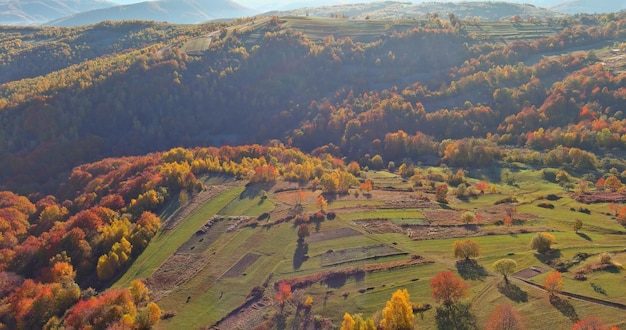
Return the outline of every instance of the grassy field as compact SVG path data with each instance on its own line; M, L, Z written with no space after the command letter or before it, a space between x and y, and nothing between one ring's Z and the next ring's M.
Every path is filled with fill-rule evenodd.
M335 39L350 38L355 41L367 43L377 41L382 35L389 35L394 31L405 31L418 26L419 21L407 20L392 21L388 20L363 20L300 16L280 17L281 29L294 31L303 33L311 41L321 42L329 35L333 35ZM479 39L501 42L508 42L518 40L531 40L548 37L558 34L562 30L561 26L544 23L518 22L467 22L464 28L467 34ZM272 18L257 18L253 21L230 27L226 29L225 36L235 35L245 43L252 44L262 38ZM200 55L209 48L211 42L220 37L219 32L214 32L208 35L191 39L182 45L181 50L191 55Z
M175 311L175 316L160 323L163 328L199 328L212 325L243 304L248 294L254 287L267 284L264 295L272 301L274 294L273 283L278 280L320 274L346 268L407 261L410 255L419 255L433 262L384 271L376 271L314 284L302 289L315 300L310 313L331 318L336 325L340 324L344 312L362 313L366 316L377 315L395 290L407 288L413 302L438 306L431 297L430 279L442 271L452 271L465 278L471 286L470 295L465 301L470 303L480 329L497 304L508 302L524 315L529 329L569 329L575 319L596 314L610 324L625 324L618 309L579 299L563 297L558 306L548 301L546 292L513 278L514 291L503 291L503 279L494 273L491 265L500 258L512 258L518 263L517 270L533 267L540 267L550 272L552 267L544 263L551 259L570 260L578 253L588 253L590 257L563 274L565 292L626 304L626 290L623 285L623 271L619 268L589 272L585 282L572 279L573 272L597 264L601 253L605 251L620 251L624 249L624 229L608 212L608 204L583 205L575 201L571 194L558 185L544 180L541 171L527 169L514 172L515 181L513 186L495 182L496 192L461 200L454 198L451 189L449 209L481 211L492 208L497 201L513 195L519 200L514 212L531 218L523 226L548 228L557 239L550 256L542 255L529 248L534 232L471 237L480 245L480 255L476 260L478 268L471 271L460 267L452 252L452 243L460 238L443 238L413 241L405 232L382 232L370 233L357 223L364 219L385 219L396 225L413 224L425 218L421 208L415 207L396 209L388 207L396 196L412 196L417 193L405 189L411 183L390 172L364 172L362 177L371 179L376 187L383 187L385 191L374 190L372 196L382 196L388 199L350 195L340 196L329 203L326 211L338 214L334 219L309 224L310 232L326 235L324 239L297 241L297 226L291 220L270 227L232 222L229 217L244 215L254 218L268 212L272 219L295 212L292 193L274 193L272 187L263 187L265 195L251 187L234 187L204 204L175 229L159 233L115 286L126 286L135 277L150 277L181 245L190 246L196 230L213 215L228 217L214 231L208 237L219 237L210 243L196 244L201 251L193 250L206 258L206 264L190 277L181 280L175 288L163 294L158 302L164 311ZM243 318L256 323L275 314L277 310L271 304L244 311ZM416 315L416 325L425 329L437 329L434 309ZM306 191L304 214L317 212L313 198L321 192ZM547 210L536 205L544 201L547 194L555 194L559 199L550 201L555 207ZM301 319L302 315L288 308L286 321L289 325ZM527 279L531 282L541 285L548 274L544 273ZM571 228L575 219L583 220L583 228L578 234ZM626 263L626 253L612 253L617 264ZM486 178L485 173L476 173L475 178L467 178L470 185ZM484 224L485 228L503 229L502 225ZM589 208L590 214L579 212L578 208ZM430 192L422 192L423 196L434 199Z

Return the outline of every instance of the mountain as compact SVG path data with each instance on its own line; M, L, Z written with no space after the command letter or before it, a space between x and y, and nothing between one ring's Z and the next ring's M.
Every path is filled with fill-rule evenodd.
M550 9L556 11L568 14L591 13L606 13L615 12L626 9L626 0L603 1L591 0L569 0L561 3L550 7Z
M272 11L265 14L271 16L307 15L321 17L327 17L339 14L349 18L364 19L368 17L372 19L424 18L433 12L446 16L450 13L454 13L457 18L478 18L482 20L493 21L519 16L523 18L534 18L541 19L553 17L562 17L564 14L529 4L522 4L499 2L433 2L414 4L409 2L381 1L377 2L354 4L348 4L328 6L308 7L290 10Z
M59 26L74 26L92 24L106 20L141 20L164 21L176 24L191 24L204 22L217 19L228 18L236 18L254 15L255 11L229 0L161 0L157 1L149 1L133 4L100 9L80 13L46 23L46 25Z
M5 0L0 2L0 25L39 25L52 20L86 11L100 9L115 6L114 3L104 0L67 0L63 1L59 0Z

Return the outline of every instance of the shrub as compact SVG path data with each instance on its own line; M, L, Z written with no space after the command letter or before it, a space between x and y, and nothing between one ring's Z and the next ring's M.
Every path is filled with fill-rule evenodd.
M556 207L551 203L545 202L541 202L536 205L539 207L549 209L553 209Z
M530 246L532 249L536 249L539 253L544 253L550 250L552 244L556 242L556 238L551 234L541 232L543 233L537 233L537 235L533 237Z

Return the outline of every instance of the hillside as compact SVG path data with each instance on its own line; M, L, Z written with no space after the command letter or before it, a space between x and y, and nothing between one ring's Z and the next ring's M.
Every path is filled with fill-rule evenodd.
M115 4L111 2L103 0L73 0L69 1L47 0L4 0L0 2L0 25L39 25L52 20L86 11L105 8L114 6Z
M92 24L107 20L143 20L163 22L168 22L174 24L192 24L201 23L218 19L227 19L247 17L255 14L255 11L237 4L236 2L229 0L160 0L156 1L147 1L133 4L100 9L78 13L74 15L47 22L46 25L55 26L75 26Z
M585 13L608 13L621 11L626 9L626 1L614 1L608 2L589 0L571 0L567 1L564 1L555 5L550 7L550 9L556 11L572 15L576 14Z
M464 19L476 18L485 21L496 21L516 16L540 19L562 17L563 14L526 4L499 2L428 2L420 3L385 1L357 4L342 4L338 5L306 7L283 11L273 11L263 14L269 16L276 15L280 16L307 15L321 17L330 17L334 15L341 15L348 18L363 19L367 18L372 19L390 20L402 18L409 19L422 19L435 13L445 17L452 12L456 17Z
M395 20L300 16L247 18L227 23L180 25L140 21L105 22L82 27L5 27L0 30L0 66L9 76L0 83L0 299L0 328L96 328L333 329L350 320L386 325L391 307L400 307L412 327L431 329L482 328L498 319L501 304L531 329L569 329L587 321L623 327L626 301L624 278L626 219L626 121L623 106L626 102L626 12L542 20L518 18L489 22L447 15ZM460 287L458 296L442 297L436 293L449 280ZM493 266L502 258L508 269Z

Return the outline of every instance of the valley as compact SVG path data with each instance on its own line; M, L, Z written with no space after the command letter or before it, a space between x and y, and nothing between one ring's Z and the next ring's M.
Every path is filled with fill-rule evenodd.
M145 329L501 329L498 322L507 317L521 329L583 329L592 322L613 329L624 328L626 240L626 109L626 13L532 16L520 9L546 12L531 5L505 5L520 15L510 15L503 3L457 4L469 12L475 7L500 18L489 20L461 13L430 13L421 17L348 17L335 12L321 16L299 14L261 16L198 24L173 24L140 20L108 21L71 28L0 26L0 283L0 329L122 328ZM381 15L396 11L398 3L372 3L359 9L379 7Z

